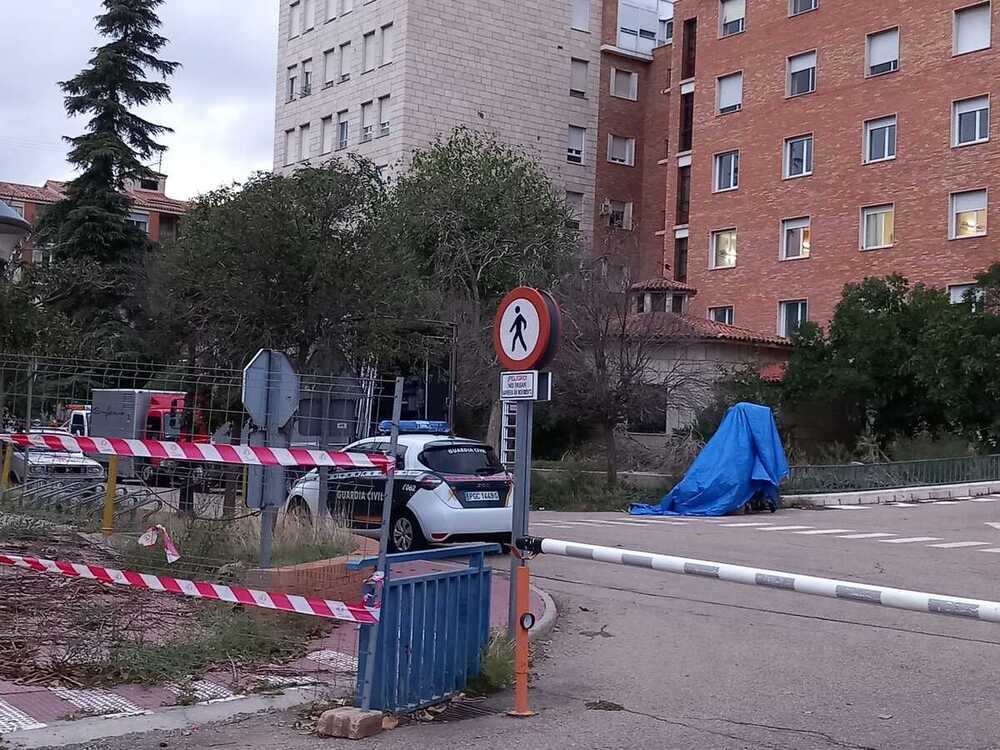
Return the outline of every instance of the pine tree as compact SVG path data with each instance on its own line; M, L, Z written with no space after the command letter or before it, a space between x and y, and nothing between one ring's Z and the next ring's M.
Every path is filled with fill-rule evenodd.
M54 245L57 257L94 260L104 263L120 263L135 259L147 244L144 233L128 224L129 201L123 190L126 180L152 176L152 171L143 164L166 149L153 139L172 130L148 121L131 112L132 108L170 99L170 86L164 81L180 64L162 60L155 56L169 40L155 32L161 24L155 12L164 0L102 0L106 12L96 17L97 29L110 42L95 49L88 66L70 80L60 83L68 115L90 115L86 134L65 138L71 146L67 159L81 171L66 187L66 197L51 208L39 226L42 239ZM146 74L160 75L161 81L146 80Z

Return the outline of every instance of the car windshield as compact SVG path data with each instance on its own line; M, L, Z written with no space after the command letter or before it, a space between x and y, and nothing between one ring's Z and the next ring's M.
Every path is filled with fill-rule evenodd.
M486 445L474 444L428 445L422 453L421 460L427 467L436 472L447 474L484 475L502 472L504 469L497 459L492 448Z

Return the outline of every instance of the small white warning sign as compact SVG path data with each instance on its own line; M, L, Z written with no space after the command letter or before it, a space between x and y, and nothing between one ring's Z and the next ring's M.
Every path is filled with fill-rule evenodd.
M519 372L502 372L500 383L500 401L538 400L538 371L521 371Z

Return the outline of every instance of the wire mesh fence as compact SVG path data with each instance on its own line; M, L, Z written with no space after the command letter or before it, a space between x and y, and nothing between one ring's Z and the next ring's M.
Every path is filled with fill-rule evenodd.
M175 450L139 455L92 453L65 447L82 438L122 439L153 444L245 446L257 429L242 402L243 371L172 364L101 362L0 354L0 416L4 435L0 503L0 569L0 618L9 624L0 643L0 679L67 687L147 683L183 702L293 684L350 686L357 668L357 629L335 604L362 600L367 573L351 570L351 560L376 554L379 525L369 521L382 507L375 488L381 468L287 466L273 534L271 565L261 566L260 467L248 463L193 460ZM356 377L303 373L297 409L283 432L291 449L336 450L377 434L379 422L391 416L395 384L368 370ZM8 563L24 559L65 562L107 572L92 581L53 564L49 573ZM337 502L330 485L357 497L349 506ZM285 612L259 605L261 601L277 602ZM204 594L222 591L222 602Z

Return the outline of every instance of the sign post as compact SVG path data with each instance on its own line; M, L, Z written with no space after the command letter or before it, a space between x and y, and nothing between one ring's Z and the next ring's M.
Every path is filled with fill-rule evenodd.
M504 369L500 377L500 401L515 403L515 449L509 614L508 630L516 645L516 677L515 708L509 714L521 717L534 715L528 706L527 688L528 670L528 632L533 623L530 607L529 574L525 559L517 551L516 540L528 536L529 526L533 413L535 401L550 400L552 391L552 375L542 370L554 357L558 349L560 326L559 308L549 293L528 287L520 287L508 293L500 303L493 329L494 347Z
M300 379L285 354L273 350L261 349L243 370L242 394L243 402L255 426L248 439L250 445L285 448L289 441L283 430L298 408L300 395ZM247 493L246 502L248 507L262 510L261 521L260 568L270 567L274 524L278 508L286 498L284 467L248 467Z

